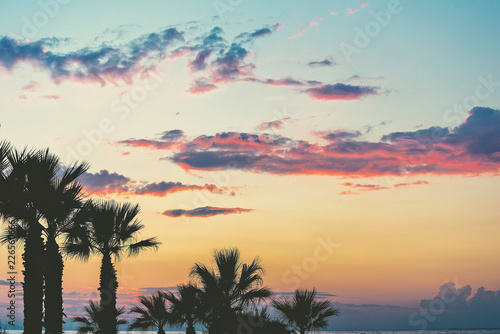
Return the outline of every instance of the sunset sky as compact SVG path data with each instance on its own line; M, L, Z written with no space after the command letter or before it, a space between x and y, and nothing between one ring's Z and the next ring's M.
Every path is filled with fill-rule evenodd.
M157 236L162 243L160 250L118 263L119 303L131 306L137 295L187 282L189 269L195 261L209 262L212 249L237 246L247 262L259 255L267 271L265 283L279 294L313 286L345 312L331 323L331 329L420 328L409 316L433 297L446 282L453 282L462 301L461 310L473 315L484 307L500 311L500 217L499 204L500 132L500 1L264 1L259 0L131 1L0 1L0 137L19 147L49 148L67 164L80 160L89 162L92 168L82 177L88 196L140 203L145 237ZM67 315L80 314L84 302L97 296L99 258L84 264L67 260L64 274L65 308ZM428 322L428 327L453 325L452 302L441 317ZM0 280L2 308L7 302L5 280ZM500 327L499 321L488 318L477 323ZM0 267L7 273L5 260Z

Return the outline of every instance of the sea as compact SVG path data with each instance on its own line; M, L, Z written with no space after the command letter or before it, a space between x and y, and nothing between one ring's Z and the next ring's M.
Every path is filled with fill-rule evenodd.
M448 330L387 330L365 331L319 331L313 333L315 334L415 334L419 333L426 334L500 334L500 329L450 329ZM157 334L157 331L131 331L133 332L119 331L123 334L127 333L140 334ZM167 334L185 334L185 331L166 331ZM11 334L22 334L22 331L16 330L9 330L8 333ZM77 334L77 331L70 331L72 330L63 332L66 334ZM196 333L202 334L201 330Z

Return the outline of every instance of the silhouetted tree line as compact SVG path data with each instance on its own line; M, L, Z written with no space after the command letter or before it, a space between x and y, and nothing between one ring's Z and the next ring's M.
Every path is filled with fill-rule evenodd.
M186 334L195 334L195 324L202 325L208 334L286 334L297 333L304 334L310 331L326 328L328 317L340 315L328 300L316 300L316 290L296 290L292 298L271 300L270 304L278 315L272 317L265 302L272 294L271 290L262 284L264 270L260 263L260 259L256 258L249 264L241 262L238 248L214 250L214 267L209 267L200 263L194 264L190 273L191 283L178 286L177 292L157 291L153 296L139 296L140 305L133 308L129 311L138 315L129 327L130 330L137 329L143 330L156 329L158 334L164 334L164 326L186 326Z
M117 318L120 312L116 307L116 291L118 284L113 260L118 260L123 256L134 256L147 249L157 249L159 242L154 238L138 240L138 234L145 227L137 218L140 206L127 203L121 204L111 201L94 201L85 199L82 184L77 180L89 167L88 163L75 164L68 167L63 167L58 157L47 150L18 150L12 147L10 143L3 141L0 145L0 217L15 227L15 241L25 246L22 255L24 269L23 295L24 309L24 333L29 334L41 333L44 326L46 334L62 334L64 320L62 282L64 264L63 255L85 261L93 255L98 255L102 258L100 274L100 303L95 305L99 312L100 333L113 334L117 332ZM9 243L12 237L9 231L4 231L0 241L4 244Z
M46 150L17 150L5 141L0 143L0 218L15 227L15 242L23 245L23 264L24 334L40 334L45 327L45 334L63 334L64 319L62 282L64 265L64 256L86 262L93 254L101 258L99 289L100 293L100 302L91 301L85 308L87 315L78 317L73 320L81 325L78 334L116 334L119 326L127 323L119 317L127 311L123 308L117 308L117 292L118 284L115 262L124 257L133 257L148 249L157 250L160 243L156 238L138 239L139 233L145 227L137 218L140 210L138 205L127 203L120 204L112 201L85 199L83 186L77 179L90 168L87 163L77 163L65 168L57 156ZM140 296L138 305L128 311L136 316L128 330L144 330L155 328L162 334L166 326L186 326L186 334L195 334L195 325L202 325L208 334L282 334L296 332L302 334L327 327L327 318L340 314L328 301L317 301L315 290L297 290L291 300L279 299L269 301L279 316L273 316L268 312L266 300L272 296L271 290L263 284L264 269L256 257L250 264L242 263L238 249L222 249L214 251L214 267L208 267L201 263L194 263L190 273L190 284L179 285L176 292L158 291L151 296ZM11 242L12 234L6 229L0 239L3 244Z

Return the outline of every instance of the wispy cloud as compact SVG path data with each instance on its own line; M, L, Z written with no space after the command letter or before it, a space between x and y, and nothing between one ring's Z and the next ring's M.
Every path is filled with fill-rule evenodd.
M210 217L218 215L238 214L241 213L254 211L252 209L234 208L226 208L212 207L206 206L208 207L202 207L189 210L178 209L168 210L165 211L161 214L170 217L179 217L183 216L190 217Z
M106 170L102 170L95 173L86 172L80 178L88 195L102 196L111 195L145 195L163 197L175 193L185 191L208 191L212 193L234 195L237 189L233 187L219 187L214 184L194 185L184 184L180 182L164 181L151 183L134 181L129 178L115 172L111 173Z
M328 58L325 59L320 61L312 61L308 63L308 66L315 67L325 67L334 66L336 65L335 61L332 60L334 59Z
M353 188L355 190L350 190L339 193L341 195L347 195L358 194L361 192L372 191L389 189L390 188L384 186L373 184L354 184L350 182L345 182L340 185Z
M56 95L44 95L39 97L42 99L51 100L59 100L60 98L60 96Z
M299 29L295 35L289 36L290 41L291 40L303 35L308 28L311 27L315 26L319 26L319 21L323 18L321 17L317 17L319 18L315 20L307 23L307 24Z
M369 5L368 3L364 3L362 2L359 7L356 8L356 7L347 8L345 12L345 15L348 16L353 15L358 12L364 8L368 7Z
M314 99L326 101L331 100L357 100L370 95L376 95L380 93L380 87L364 86L350 85L346 84L338 83L336 84L328 84L310 88L306 89L305 92L309 94L310 97Z
M362 184L349 182L345 182L340 184L340 185L351 188L351 190L342 191L338 194L343 195L358 195L364 192L390 189L392 188L388 186L384 186L376 184ZM426 185L430 182L423 180L416 180L418 181L403 183L395 184L391 187L394 189L406 186L419 185Z
M263 122L259 124L256 128L259 131L270 131L281 130L284 126L287 123L292 121L294 119L290 116L286 116L279 119L273 121Z

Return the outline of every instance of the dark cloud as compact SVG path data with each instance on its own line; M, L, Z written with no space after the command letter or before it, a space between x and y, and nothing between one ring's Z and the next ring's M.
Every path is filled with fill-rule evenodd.
M254 67L253 63L246 65L244 61L249 52L246 48L236 43L232 43L228 50L221 52L214 62L213 76L215 82L223 81L222 82L233 80L238 78L239 76L251 74L251 71Z
M321 61L312 61L308 63L308 66L315 67L323 67L334 66L337 64L332 60L329 59L325 59Z
M177 209L165 211L161 214L170 217L179 217L183 216L190 217L210 217L218 215L223 215L234 214L253 211L252 209L234 208L224 208L212 207L206 206L208 207L203 207L197 208L190 210Z
M272 33L271 29L267 28L263 28L259 29L250 34L249 36L253 38L263 37L271 35Z
M435 150L449 150L449 147L455 147L459 146L465 148L462 154L466 154L484 157L493 162L500 162L500 111L494 109L482 107L475 107L469 112L469 116L464 123L450 131L449 129L440 127L433 127L410 132L396 132L382 137L382 141L390 141L395 143L404 142L408 145L418 142L425 147L431 147Z
M91 193L100 193L104 194L111 193L118 193L123 192L128 190L128 185L132 179L116 173L115 172L111 173L107 170L102 170L96 173L91 173L87 172L82 175L79 179L83 184L87 191Z
M197 47L200 48L207 48L220 47L224 47L226 41L222 36L224 33L222 28L218 27L213 27L215 28L212 28L209 34L202 39L202 44Z
M468 328L499 328L500 326L500 298L500 290L488 290L481 286L474 294L470 285L458 287L453 283L449 282L442 285L435 296L430 299L425 299L420 301L418 310L411 315L410 320L411 325L420 329Z
M269 85L280 86L300 86L304 85L304 83L298 80L296 80L292 78L286 78L282 79L269 79L265 80L265 83Z
M207 49L205 49L196 54L194 60L190 61L190 65L189 65L192 71L197 71L206 69L207 63L207 61L212 52L211 50Z
M174 130L164 131L160 137L161 140L177 140L183 137L184 136L184 132L182 130L176 129Z
M337 131L333 131L328 133L324 133L324 138L331 141L336 141L340 139L354 139L359 137L363 134L359 131L349 131L339 130Z
M447 136L451 133L448 128L436 127L432 127L411 132L396 132L386 135L382 137L382 141L391 141L406 140L429 141L435 141Z
M314 99L327 101L328 100L357 100L370 95L377 95L380 91L380 87L350 85L341 83L337 83L335 84L327 84L316 87L309 88L303 91L308 93L310 97Z
M162 181L160 182L146 183L134 181L127 177L116 173L111 173L105 169L97 173L85 173L79 178L89 195L103 196L112 194L141 195L157 196L162 197L174 193L184 191L198 191L205 190L213 193L234 195L237 189L232 187L226 187L218 188L215 184L195 185L184 184L180 182L170 182Z
M473 155L486 156L490 161L500 162L500 111L495 109L480 107L476 107L471 110L465 123L456 128L453 134L448 137L448 142L454 144L465 144L469 153Z
M134 194L141 195L164 196L168 194L183 191L205 190L209 191L213 193L219 193L219 194L231 192L231 194L234 194L234 190L230 190L229 188L220 188L213 184L206 184L201 186L197 185L187 185L180 182L167 182L163 181L158 183L150 183L143 186L136 187L132 192Z

